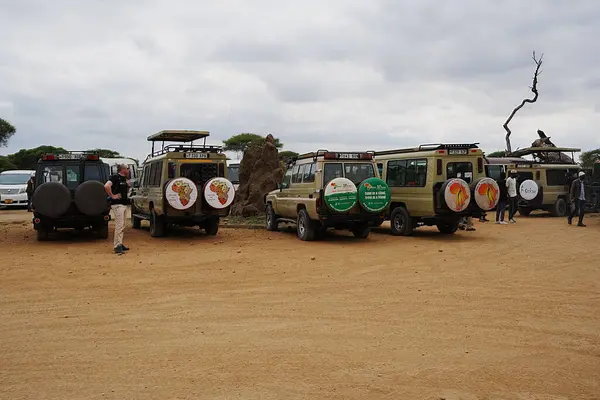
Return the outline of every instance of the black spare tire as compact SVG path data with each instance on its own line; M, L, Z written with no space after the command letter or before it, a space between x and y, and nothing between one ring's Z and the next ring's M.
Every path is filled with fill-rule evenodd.
M75 202L79 210L84 214L90 216L97 216L108 210L109 204L107 200L107 194L102 183L98 181L87 181L80 184L75 191Z
M46 182L39 186L34 192L32 200L32 205L35 210L35 212L50 218L57 218L66 213L70 206L71 202L71 195L67 187L58 182Z

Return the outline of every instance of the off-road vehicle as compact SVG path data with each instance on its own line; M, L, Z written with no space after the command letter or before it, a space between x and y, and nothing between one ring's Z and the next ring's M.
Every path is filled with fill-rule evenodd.
M571 148L547 147L531 147L514 151L506 158L485 158L487 176L495 178L503 171L508 175L511 170L515 170L517 174L518 196L519 194L518 207L520 215L527 216L534 210L542 210L550 212L553 216L562 217L567 215L568 209L570 186L570 181L581 168L576 162L543 161L549 159L559 160L558 153L571 153L571 160L574 160L574 153L581 149Z
M220 218L228 215L235 193L233 185L227 178L226 158L220 146L206 145L206 138L210 135L207 131L165 130L146 138L152 143L152 151L143 163L141 177L134 185L134 193L131 198L131 220L133 228L140 229L142 220L150 221L150 233L152 237L160 237L165 235L170 225L190 226L198 226L210 235L217 235ZM203 145L194 145L194 141L204 139ZM155 142L163 142L159 150L155 149ZM164 145L168 142L182 143L178 145L170 144Z
M499 198L499 188L495 180L485 177L483 154L477 144L425 144L417 147L375 152L375 159L385 181L391 190L391 203L384 213L385 218L390 220L391 230L394 235L410 235L417 226L436 226L441 233L448 234L456 233L461 217L480 217L483 212L491 210L496 206Z
M370 232L370 227L383 216L382 212L389 203L389 188L378 176L372 152L333 152L326 150L319 151L301 155L289 162L283 182L278 189L265 195L266 227L269 231L276 231L280 223L291 223L296 225L298 238L308 241L318 238L327 228L348 229L358 238L367 238Z
M44 154L38 162L35 177L35 189L32 200L33 216L33 226L37 233L37 240L47 240L51 232L64 228L70 228L79 231L88 228L97 233L99 237L104 239L108 238L108 222L110 218L110 207L104 187L104 183L109 179L109 166L100 160L98 154L78 152L69 152L60 154Z

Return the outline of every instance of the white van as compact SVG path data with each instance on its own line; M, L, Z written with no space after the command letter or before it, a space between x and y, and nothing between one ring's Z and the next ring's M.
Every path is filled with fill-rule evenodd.
M240 164L241 160L227 160L228 176L228 180L233 183L234 189L237 191L240 182L239 181L239 172Z
M0 207L27 207L28 202L26 190L27 186L27 182L31 176L36 172L32 170L14 170L10 171L5 171L0 173Z

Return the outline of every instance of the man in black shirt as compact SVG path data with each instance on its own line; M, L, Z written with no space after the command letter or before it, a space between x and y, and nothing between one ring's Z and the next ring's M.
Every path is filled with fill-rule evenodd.
M105 185L105 190L111 202L111 208L114 214L115 220L114 245L114 252L119 255L123 254L126 251L130 249L123 245L123 238L126 212L129 201L127 197L129 170L127 165L122 164L118 166L118 173L110 177L110 178Z

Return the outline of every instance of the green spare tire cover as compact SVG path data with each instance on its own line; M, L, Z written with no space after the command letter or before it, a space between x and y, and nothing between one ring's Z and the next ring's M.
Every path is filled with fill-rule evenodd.
M358 192L358 201L365 210L369 212L379 212L386 208L390 204L391 194L388 185L381 179L373 177L363 181L359 187Z
M328 208L334 212L342 213L351 210L356 204L358 200L357 197L357 189L353 182L346 178L336 178L327 183L324 190L324 201Z

